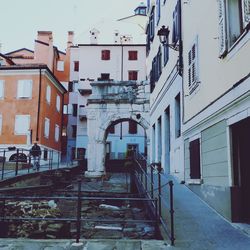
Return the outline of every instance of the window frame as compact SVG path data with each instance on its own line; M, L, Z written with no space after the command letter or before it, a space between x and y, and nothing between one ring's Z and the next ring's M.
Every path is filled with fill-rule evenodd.
M79 61L73 61L74 65L74 72L79 72Z
M128 73L128 80L131 81L137 81L138 79L138 72L140 71L136 70L129 70ZM135 76L137 77L134 77Z
M14 134L17 135L28 135L28 130L29 132L31 119L30 115L26 114L18 114L16 115L15 116L14 130ZM20 117L26 117L28 121L28 127L26 132L19 132L17 128L18 124L17 123L17 118L19 118ZM23 129L23 124L22 127Z
M128 53L128 60L131 61L137 61L138 59L138 51L136 50L129 50Z
M32 99L32 94L33 84L33 80L31 79L19 79L17 82L17 99ZM29 82L29 87L29 91L24 91L25 86L24 85L24 84L28 84L27 82ZM28 95L24 95L27 93L28 93ZM19 86L22 85L22 87ZM21 95L22 93L22 97ZM26 87L27 89L27 86Z
M0 82L0 100L3 100L5 96L5 80L1 79Z
M106 49L102 49L101 52L101 60L105 61L109 61L111 57L111 51Z
M201 180L202 176L201 165L201 147L200 138L198 138L191 141L189 141L189 146L190 164L190 179L193 180ZM197 160L192 158L197 157ZM197 171L199 172L194 172ZM196 154L197 152L197 156ZM196 147L198 148L195 148Z

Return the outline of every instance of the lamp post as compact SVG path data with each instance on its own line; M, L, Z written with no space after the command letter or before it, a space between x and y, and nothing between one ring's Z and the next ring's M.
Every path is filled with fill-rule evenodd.
M159 31L158 29L157 35L159 36L160 41L163 45L167 46L172 49L176 51L179 51L179 46L175 44L170 44L168 43L168 39L170 31L168 27L166 28L164 24Z

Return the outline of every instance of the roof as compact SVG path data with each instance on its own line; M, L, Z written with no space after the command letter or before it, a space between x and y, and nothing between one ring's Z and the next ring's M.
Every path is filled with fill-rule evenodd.
M38 69L44 69L50 74L57 84L63 91L65 94L67 91L64 87L52 72L47 66L46 64L37 64L33 63L35 64L27 64L6 66L0 66L0 71L5 70L21 70Z
M115 46L113 47L117 46L121 46L123 47L128 46L130 47L133 46L131 47L135 46L133 47L138 46L146 46L146 44L106 44L102 43L104 44L79 44L76 46L71 46L71 48L76 48L82 46Z
M9 58L5 55L0 53L0 57L2 57L11 65L15 65L15 63Z
M29 52L34 53L34 51L26 48L22 48L17 50L15 50L4 54L8 56L9 55L13 53L19 52L20 51L25 50Z

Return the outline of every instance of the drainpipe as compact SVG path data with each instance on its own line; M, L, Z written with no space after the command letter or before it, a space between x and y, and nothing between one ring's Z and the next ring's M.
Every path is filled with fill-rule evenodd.
M123 45L121 42L121 51L122 49L121 53L122 51L121 58L121 81L123 81Z
M37 120L36 135L36 141L40 140L39 139L38 133L39 131L39 124L40 108L41 92L41 85L42 81L41 74L41 68L39 68L39 90L38 103L37 116Z

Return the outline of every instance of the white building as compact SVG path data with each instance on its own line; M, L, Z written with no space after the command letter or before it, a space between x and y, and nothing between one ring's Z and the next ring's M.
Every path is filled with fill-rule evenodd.
M191 1L182 1L184 74L184 130L183 134L185 149L185 179L191 189L212 206L221 214L230 220L249 223L250 219L250 205L249 201L250 193L250 170L249 166L250 158L249 152L250 144L250 72L249 64L250 54L250 0L218 0L207 1L193 0Z
M160 162L165 173L170 173L175 175L181 180L183 180L183 144L181 132L182 112L182 78L181 61L182 61L180 48L181 44L180 17L180 8L179 1L172 0L166 1L148 1L148 15L147 38L147 73L150 80L151 88L150 107L151 145L150 154L151 162ZM165 44L161 43L157 34L163 25L170 31L166 38L167 40Z

